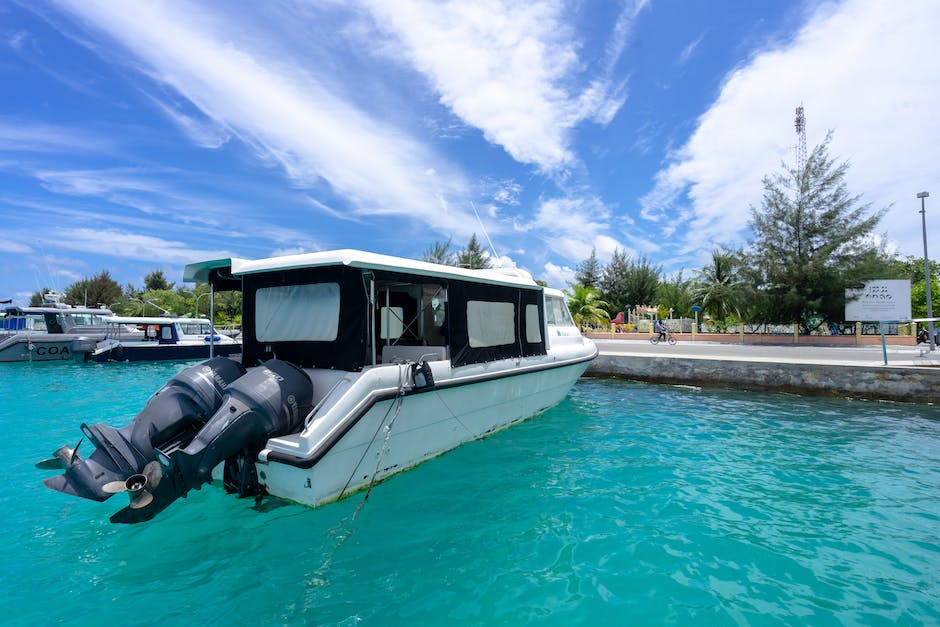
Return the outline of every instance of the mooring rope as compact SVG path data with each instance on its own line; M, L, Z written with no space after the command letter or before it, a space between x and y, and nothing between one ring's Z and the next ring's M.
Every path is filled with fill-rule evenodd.
M384 455L387 451L393 426L401 411L406 389L406 373L411 371L411 363L404 363L399 365L399 376L398 391L395 402L391 404L376 429L369 443L365 448L359 461L351 473L339 495L338 499L342 498L357 472L369 450L371 450L380 430L384 424L385 434L370 481L363 497L350 516L346 516L337 523L328 535L337 535L338 539L321 566L315 573L321 578L329 568L337 552L356 529L352 526L367 501L376 482ZM386 420L394 407L394 413L390 420Z

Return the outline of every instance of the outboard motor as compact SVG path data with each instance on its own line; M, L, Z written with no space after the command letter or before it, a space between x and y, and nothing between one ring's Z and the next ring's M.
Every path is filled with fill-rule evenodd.
M82 460L77 450L64 446L56 451L53 458L37 463L38 467L48 469L65 469L66 473L44 480L45 485L54 490L93 500L104 501L115 493L114 485L123 484L132 476L144 473L146 465L155 459L154 447L189 442L221 405L224 393L229 384L245 374L245 368L238 363L225 357L217 357L184 370L174 377L149 399L145 407L130 424L118 429L102 424L81 425L82 433L97 447L87 460Z
M157 447L155 454L160 468L152 466L128 485L126 490L131 493L131 504L111 517L111 522L134 523L149 520L178 498L185 497L189 490L198 489L212 479L212 470L223 461L231 462L240 457L242 462L252 463L269 438L290 433L298 429L312 406L313 389L310 379L302 369L286 361L271 360L253 370L228 386L221 406L194 438L184 446L174 446L173 442Z

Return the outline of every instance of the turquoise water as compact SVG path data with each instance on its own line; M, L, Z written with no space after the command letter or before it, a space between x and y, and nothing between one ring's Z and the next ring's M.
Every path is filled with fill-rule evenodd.
M147 524L117 527L106 520L119 504L84 501L46 490L33 463L60 445L77 441L80 421L126 424L163 382L187 364L86 364L0 364L0 445L6 470L0 491L5 547L0 556L4 624L225 625L321 624L362 625L883 624L940 624L940 408L660 386L593 379L583 379L561 405L530 421L458 449L377 486L353 523L349 521L363 494L316 510L269 500L259 509L210 487L193 493Z

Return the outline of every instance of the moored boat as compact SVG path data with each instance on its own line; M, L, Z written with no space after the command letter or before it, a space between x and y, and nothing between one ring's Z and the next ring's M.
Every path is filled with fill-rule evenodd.
M573 324L561 292L539 286L528 274L521 271L469 270L350 250L343 250L258 260L223 259L188 265L184 278L220 289L241 289L243 298L241 362L219 357L182 371L155 394L133 422L119 430L102 424L80 426L96 450L85 460L76 448L62 447L40 467L66 470L44 482L53 489L102 502L117 492L129 492L130 503L111 517L112 522L132 523L150 519L180 497L214 479L239 496L270 495L313 506L336 500L460 445L529 418L561 401L598 351Z
M108 336L86 349L84 360L100 362L207 359L215 355L228 356L240 352L240 343L228 336L214 330L209 319L153 317L139 317L114 316L105 319L108 330ZM77 360L82 357L76 353Z
M42 306L30 307L7 306L0 324L0 362L35 361L54 361L75 359L75 351L105 337L107 330L105 319L113 315L111 311L103 306L95 308L72 306L60 302L59 293L46 294L47 300Z

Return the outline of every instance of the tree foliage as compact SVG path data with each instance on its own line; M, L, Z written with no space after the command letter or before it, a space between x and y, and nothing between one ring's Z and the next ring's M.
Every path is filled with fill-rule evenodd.
M784 165L784 172L763 178L763 200L760 208L751 207L751 226L755 235L749 251L749 265L757 271L758 288L766 301L767 314L782 323L798 321L803 332L811 332L814 319L840 320L844 317L845 289L860 286L866 280L874 278L887 267L883 251L874 240L873 233L885 211L870 213L870 204L862 204L859 196L849 194L844 178L849 166L847 162L836 164L827 153L832 136L831 132L822 143L814 148L802 170Z
M452 237L445 242L435 242L425 250L422 256L422 261L446 265L457 265L456 258L456 254L452 249Z
M721 328L733 318L740 320L745 301L745 292L741 274L742 263L740 256L730 251L717 249L712 252L711 261L699 273L697 285L693 292L693 298L703 309Z
M627 258L626 253L616 249L610 261L605 267L599 283L600 294L603 300L607 302L613 311L626 311L638 305L647 305L655 303L661 268L652 264L645 255L634 259Z
M919 318L927 317L928 312L926 302L925 273L925 265L923 257L908 256L903 258L896 258L890 262L890 270L885 278L906 279L911 281L911 295L912 317ZM931 292L932 308L934 315L940 315L940 275L940 263L930 260L928 268L931 279Z
M466 248L458 253L456 257L456 265L462 268L471 269L481 269L490 268L491 265L489 257L479 243L474 232Z
M575 324L581 327L588 325L603 325L609 323L610 317L609 313L610 305L600 298L600 292L595 288L575 283L570 290L565 290L568 306Z
M576 284L594 288L598 288L601 280L602 268L596 256L596 249L592 249L590 257L579 264L576 272L575 279Z
M48 288L44 287L37 291L32 294L29 302L29 306L34 307L42 306L44 304L45 294L46 294L52 291Z
M65 291L64 302L73 305L85 305L93 307L99 304L109 305L122 299L122 291L120 285L111 278L109 271L104 270L91 278L84 278L70 285Z
M175 284L167 280L162 270L157 269L146 275L144 279L144 291L172 290Z
M684 278L684 274L681 270L671 278L662 280L657 289L655 300L661 311L672 309L674 315L681 317L690 315L693 302L692 290L694 285L693 281Z

